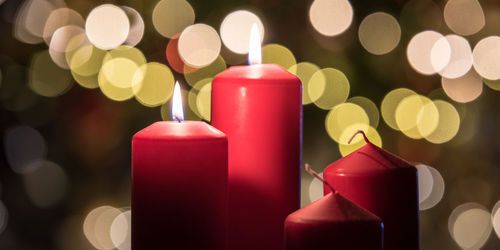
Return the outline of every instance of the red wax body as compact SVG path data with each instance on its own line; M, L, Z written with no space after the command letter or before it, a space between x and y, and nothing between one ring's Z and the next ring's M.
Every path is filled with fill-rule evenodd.
M228 138L229 151L228 179L229 197L229 250L283 250L283 227L286 216L300 207L300 176L302 123L301 84L299 79L278 65L233 66L219 75L213 80L212 91L212 104L211 109L212 125L226 134Z
M419 250L419 213L417 169L400 158L368 142L365 146L328 166L324 172L324 178L335 189L345 197L381 218L384 225L384 250ZM328 194L329 188L325 187L324 191Z
M330 193L325 196L303 208L291 214L286 218L285 225L285 240L286 250L374 250L381 250L383 246L383 228L381 220L376 216L351 202L337 193Z
M135 134L132 140L132 249L136 250L157 249L221 250L226 249L227 235L227 138L223 133L203 122L183 121L185 122L157 122Z

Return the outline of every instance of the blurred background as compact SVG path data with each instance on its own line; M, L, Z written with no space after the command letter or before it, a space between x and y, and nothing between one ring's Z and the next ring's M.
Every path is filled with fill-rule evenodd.
M500 115L500 3L493 0L409 0L360 1L336 0L208 0L99 1L95 0L0 0L0 140L0 249L130 249L130 144L133 134L157 120L170 120L170 100L175 80L180 81L187 119L210 121L210 95L212 78L231 65L245 65L251 24L257 23L263 40L263 61L280 65L299 77L303 84L304 122L303 159L321 173L326 166L363 145L360 138L349 146L346 139L356 130L363 129L372 142L415 164L419 170L419 181L422 249L500 249ZM303 172L302 187L302 207L322 196L322 185Z

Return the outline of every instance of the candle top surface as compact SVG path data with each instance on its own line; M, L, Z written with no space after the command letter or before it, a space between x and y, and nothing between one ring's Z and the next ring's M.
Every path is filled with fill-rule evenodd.
M199 121L184 121L180 122L174 121L160 121L154 123L149 126L138 132L134 135L134 139L162 139L177 140L192 139L196 140L211 139L226 139L226 135L222 132L213 127L205 122Z
M280 82L284 80L294 81L298 81L300 84L300 81L297 77L280 66L275 64L254 64L256 65L251 65L233 66L224 71L216 76L215 81L218 79L238 79L261 80L280 80Z
M417 171L415 167L403 159L389 152L384 150L369 142L367 144L348 155L336 161L327 167L327 168L324 172L326 176L332 173L347 175L361 175L377 173L383 173L401 170Z
M288 216L286 220L287 221L299 223L326 223L330 222L334 223L350 221L368 221L381 223L381 220L377 216L362 208L337 193L330 193L303 208L296 211Z

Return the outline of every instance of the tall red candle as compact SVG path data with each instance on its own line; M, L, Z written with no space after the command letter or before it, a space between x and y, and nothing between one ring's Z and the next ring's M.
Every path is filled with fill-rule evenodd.
M330 250L334 249L345 250L349 249L358 250L383 250L383 226L381 220L376 216L348 200L342 196L337 192L332 192L303 208L291 214L286 218L285 225L285 242L286 250ZM307 169L315 176L323 181L313 170Z
M384 224L384 250L419 250L419 221L418 192L417 169L404 160L370 143L363 132L366 145L328 166L324 172L324 179L343 196L381 218ZM325 194L331 192L325 186Z
M151 249L181 249L198 250L202 249L217 250L226 249L227 231L227 138L223 133L203 122L193 121L181 121L177 116L178 122L157 122L135 134L132 140L132 249L136 250Z
M258 64L247 66L234 66L215 77L212 87L212 125L227 134L229 149L228 181L229 207L229 250L254 250L258 249L273 250L283 249L283 226L286 216L300 207L300 177L302 116L301 93L301 84L299 79L279 66Z

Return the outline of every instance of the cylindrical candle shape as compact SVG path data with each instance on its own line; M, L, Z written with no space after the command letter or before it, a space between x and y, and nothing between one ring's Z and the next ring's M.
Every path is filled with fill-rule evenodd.
M216 250L226 249L227 234L227 138L223 133L203 122L183 121L185 122L157 122L135 134L132 140L132 249L136 250L149 249L163 249Z
M384 250L419 250L419 213L417 169L402 159L374 145L366 140L367 144L352 153L328 166L324 172L324 179L343 196L381 218L384 224ZM328 194L329 190L325 185L324 191Z
M285 240L286 250L331 250L335 249L344 250L350 249L357 250L382 250L383 226L379 218L336 193L330 193L325 196L303 208L291 214L286 218L285 225Z
M228 138L229 150L228 182L229 202L229 250L254 250L258 249L273 250L283 249L283 224L287 215L299 208L300 200L300 175L302 123L301 86L300 80L278 65L252 65L250 66L234 66L220 74L214 79L212 89L212 125L226 134Z

